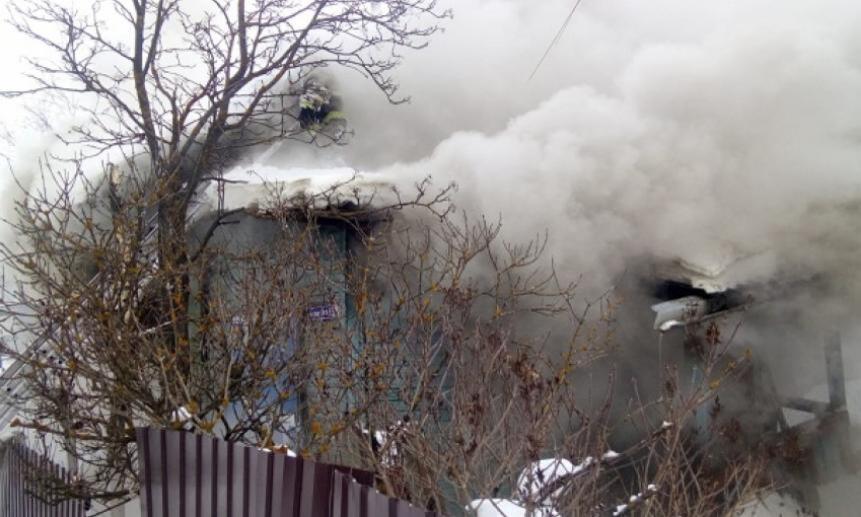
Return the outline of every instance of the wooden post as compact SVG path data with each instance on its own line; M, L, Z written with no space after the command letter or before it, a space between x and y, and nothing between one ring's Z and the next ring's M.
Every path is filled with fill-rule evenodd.
M840 411L846 409L846 402L845 379L843 363L841 340L839 333L835 333L826 340L825 351L829 402L831 411Z

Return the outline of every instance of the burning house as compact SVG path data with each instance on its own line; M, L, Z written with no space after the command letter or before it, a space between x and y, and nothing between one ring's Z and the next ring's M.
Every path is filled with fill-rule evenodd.
M189 239L224 251L192 285L195 295L216 289L228 293L221 305L194 302L195 317L216 310L224 328L211 328L216 343L267 341L293 353L315 341L348 345L343 329L357 322L358 302L343 285L356 273L345 266L363 254L364 234L386 218L373 210L377 192L389 189L389 178L408 183L428 175L463 186L456 200L473 217L502 215L502 236L515 243L547 230L554 266L567 278L584 278L583 299L604 291L633 269L637 278L628 286L620 347L618 388L635 380L660 395L668 366L676 363L683 385L704 381L692 333L726 321L733 335L737 320L758 318L762 307L783 304L753 326L743 345L729 352L725 366L750 351L755 367L693 416L692 431L706 433L712 414L742 415L744 434L768 443L797 483L787 483L808 506L825 508L838 490L835 478L855 471L853 380L856 333L852 312L859 301L857 224L859 84L858 6L842 2L791 2L777 10L772 2L607 4L583 8L528 82L523 68L545 52L545 40L570 2L458 1L458 21L449 38L413 63L402 89L417 100L398 117L385 102L346 80L337 95L318 84L304 84L294 124L308 143L326 139L320 128L330 123L343 132L342 99L349 106L355 146L297 151L289 142L251 151L253 163L219 175L195 201ZM275 305L272 329L255 321L259 301L279 288L271 271L257 267L260 253L280 254L282 271L295 275L298 297ZM28 395L17 378L22 365L5 360L0 395L0 430L6 437L21 430L10 426ZM283 411L295 416L293 425L311 427L314 421L302 408L315 391L307 390L281 400ZM168 426L180 427L197 416L189 401L175 401ZM715 260L669 259L714 251L716 241L732 249ZM309 253L316 261L304 271L289 269L289 254ZM840 287L822 297L805 288L824 278ZM146 330L159 327L164 307L154 308ZM488 501L505 500L496 485L480 495ZM352 359L362 342L346 351L333 349L331 355ZM564 465L569 472L584 464L584 458L569 457ZM641 500L651 493L646 485L627 493ZM328 388L326 367L323 361L315 379ZM345 164L382 173L356 176ZM290 443L286 429L274 441ZM349 395L332 406L349 406ZM841 330L845 338L822 338ZM31 353L42 354L37 338ZM291 210L285 200L301 202Z

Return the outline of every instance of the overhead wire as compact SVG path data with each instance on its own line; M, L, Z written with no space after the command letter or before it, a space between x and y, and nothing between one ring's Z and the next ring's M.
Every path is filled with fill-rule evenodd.
M555 35L537 64L530 75L528 80L532 80L549 55L553 48L561 38L573 18L574 15L583 0L577 0L567 16L562 25Z

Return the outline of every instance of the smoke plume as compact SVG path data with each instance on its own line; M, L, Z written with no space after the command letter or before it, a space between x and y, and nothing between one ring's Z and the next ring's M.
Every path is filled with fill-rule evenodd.
M519 242L548 230L551 256L564 276L583 279L585 295L599 293L620 282L638 262L684 260L709 267L753 257L729 269L738 285L769 283L796 288L745 316L738 342L753 348L774 370L781 393L800 395L825 379L821 342L834 329L844 333L847 375L858 376L861 358L853 345L861 336L853 315L861 300L858 272L861 243L857 226L861 213L861 99L861 4L845 1L806 2L734 1L585 2L532 81L528 77L574 2L566 1L469 0L455 3L455 19L428 49L407 56L400 74L403 92L413 97L409 105L391 107L366 83L346 74L335 77L355 135L350 145L337 150L288 146L268 158L269 164L282 168L351 166L408 184L426 175L459 183L458 206L470 212L502 217L505 238ZM630 354L636 364L646 352L654 356L654 338L635 338L649 343ZM632 309L648 315L647 306Z

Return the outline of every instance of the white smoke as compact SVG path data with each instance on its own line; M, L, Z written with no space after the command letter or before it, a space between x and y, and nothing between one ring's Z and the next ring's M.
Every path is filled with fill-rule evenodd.
M554 257L569 272L583 275L597 285L612 283L632 257L702 258L770 253L767 268L759 267L748 281L769 277L779 269L795 273L852 267L861 241L855 237L853 203L861 185L861 102L855 100L861 84L861 38L857 37L861 6L850 2L678 2L585 2L533 81L527 78L573 2L458 1L449 31L437 38L429 49L409 56L401 73L404 92L414 97L411 105L391 108L363 82L341 76L347 110L357 134L352 144L334 155L329 149L303 157L295 148L274 158L285 166L296 163L336 164L375 169L409 180L429 174L439 181L455 180L461 187L460 206L492 216L501 213L509 239L522 239L549 229Z
M571 277L580 277L601 293L639 258L715 260L765 253L766 259L737 278L740 282L823 273L842 275L849 302L861 300L854 276L861 244L854 227L860 211L861 69L861 3L847 1L759 0L713 2L704 0L584 1L542 67L528 79L573 4L573 0L448 0L456 15L425 49L408 53L398 75L403 94L412 97L412 103L391 107L371 83L349 72L337 72L334 79L355 135L350 145L337 149L287 144L265 158L266 165L285 169L347 167L379 172L408 184L429 174L440 184L455 180L460 186L457 203L468 211L502 217L506 239L520 241L549 230L552 257L560 271ZM17 163L31 166L44 147L17 145ZM846 299L816 300L817 305L836 311L835 320L852 312Z
M802 1L585 1L533 81L527 79L574 1L465 0L455 3L455 21L425 50L409 55L400 73L404 93L413 96L411 105L391 107L364 82L351 75L338 75L338 84L356 137L346 148L318 150L286 145L269 163L283 168L350 166L383 173L408 184L430 173L440 185L453 180L460 185L457 202L463 210L502 218L505 238L519 242L548 230L555 267L569 278L582 277L586 296L606 291L643 258L713 262L759 254L756 267L735 272L737 282L775 281L788 285L816 274L824 277L828 290L801 290L793 300L763 306L747 315L737 342L752 347L774 371L780 393L800 395L824 379L823 336L836 329L844 333L847 376L861 376L861 358L853 345L861 336L854 314L861 301L859 276L861 201L861 3L835 0L814 3ZM647 327L629 331L623 348L632 350L632 368L643 368L645 355L654 356L654 339L642 333ZM627 312L647 321L647 305Z
M570 0L448 0L456 15L426 49L409 53L397 76L411 104L391 107L369 82L349 73L338 73L335 80L356 135L348 147L322 150L288 144L266 161L281 168L346 166L385 173L408 183L426 175L460 184L459 206L494 217L501 214L508 239L521 240L549 230L554 259L564 272L583 277L600 290L613 283L634 257L710 259L769 252L769 261L750 273L752 281L781 271L801 272L851 268L860 242L854 237L852 203L859 193L861 102L855 100L861 81L861 4L834 0L812 4L799 0L714 2L681 0L584 2L534 78L528 78L574 2ZM20 147L18 163L32 163L36 151Z

